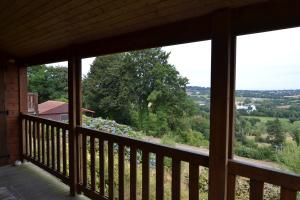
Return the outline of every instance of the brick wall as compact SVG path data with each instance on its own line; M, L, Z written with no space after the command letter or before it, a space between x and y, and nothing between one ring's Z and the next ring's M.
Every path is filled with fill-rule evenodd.
M8 112L7 119L7 144L10 157L10 161L11 163L16 160L20 159L20 146L19 117L19 113L25 111L27 107L26 97L27 93L26 89L27 89L26 68L19 68L13 63L8 63L5 72L5 107Z

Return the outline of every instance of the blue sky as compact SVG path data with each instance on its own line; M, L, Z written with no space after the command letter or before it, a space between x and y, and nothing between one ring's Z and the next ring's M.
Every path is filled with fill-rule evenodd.
M300 89L300 28L294 28L292 29L288 29L263 33L240 36L237 39L237 62L236 89L254 89L259 90L282 89ZM166 51L171 52L169 62L174 65L181 75L187 77L192 85L210 87L210 81L211 49L211 41L204 41L202 42L190 43L186 44L170 46L162 48ZM82 60L83 74L86 74L89 70L89 65L93 62L94 58L90 58ZM62 65L66 66L66 62L62 63L55 63L55 65Z

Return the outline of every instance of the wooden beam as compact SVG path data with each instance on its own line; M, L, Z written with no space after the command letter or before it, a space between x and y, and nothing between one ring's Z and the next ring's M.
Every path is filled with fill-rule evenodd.
M68 60L68 91L69 103L68 101L69 109L69 155L70 177L70 193L72 197L76 194L78 173L77 156L77 150L78 152L77 144L78 140L77 139L76 126L80 124L81 119L80 119L80 111L81 107L79 89L81 77L81 60L79 57L71 56Z
M227 179L228 157L229 119L230 92L231 84L230 80L231 52L231 43L232 38L231 31L231 19L230 10L227 9L218 11L214 14L212 22L212 34L211 77L211 114L210 121L211 125L210 130L210 141L209 174L209 200L219 199L217 200L227 199Z
M80 43L80 41L72 45L72 51L77 51L82 58L114 53L149 48L165 46L166 45L171 45L210 39L210 28L211 15L206 15L201 17L186 20L178 22L146 29L112 37L102 38L98 40L85 43ZM67 60L70 50L68 46L63 48L23 58L23 61L29 65L33 65L64 61Z
M300 1L296 0L271 0L273 1L268 1L238 8L232 10L232 25L233 29L232 30L235 35L239 35L248 34L267 31L289 28L300 26L300 11Z

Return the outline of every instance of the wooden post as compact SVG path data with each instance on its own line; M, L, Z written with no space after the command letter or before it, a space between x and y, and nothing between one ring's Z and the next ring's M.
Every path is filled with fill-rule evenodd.
M27 113L28 106L27 103L27 66L23 65L18 65L18 72L19 90L19 131L20 149L19 154L20 152L20 158L23 163L24 147L24 142L23 127L23 123L21 118L20 117L20 113Z
M80 98L81 96L80 92L81 78L81 59L75 56L71 56L68 61L68 88L69 104L68 102L69 108L69 128L70 126L69 135L69 159L70 159L69 163L70 171L70 195L75 197L78 180L78 164L77 160L78 158L77 137L76 126L81 124L81 119L80 113L81 109L81 102Z
M232 36L231 45L230 74L230 93L229 114L229 134L228 141L229 145L228 150L228 157L229 159L233 159L234 155L234 150L235 130L235 93L236 63L236 36ZM230 200L234 200L235 198L236 177L236 175L230 174L228 174L227 199Z
M232 38L231 34L230 13L229 9L217 11L214 15L212 21L212 51L211 84L211 111L210 146L209 171L209 200L223 200L227 199L227 174L228 162L229 132L230 100L230 91L231 85L230 78L231 42Z

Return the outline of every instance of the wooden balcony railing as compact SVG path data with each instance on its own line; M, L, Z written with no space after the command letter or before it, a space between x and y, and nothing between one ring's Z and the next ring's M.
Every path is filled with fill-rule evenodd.
M33 163L49 172L55 176L61 179L64 183L69 184L69 167L68 150L68 131L69 127L68 124L60 122L45 119L30 115L21 115L21 121L22 125L24 150L23 151L23 158Z
M245 177L250 179L250 200L264 200L264 183L268 183L277 186L281 187L280 198L282 200L297 200L297 191L300 191L300 175L284 172L266 167L261 166L246 162L234 160L229 160L229 176L234 179L238 176ZM232 194L231 196L234 196L235 190L235 186L230 185L228 186L233 190L228 192Z
M137 187L142 187L142 199L145 200L149 199L150 190L149 183L149 165L150 152L155 155L155 159L153 159L155 163L153 167L156 171L156 199L164 199L164 158L171 158L172 178L172 187L171 185L172 200L180 199L181 175L181 162L187 162L189 165L189 195L190 199L199 199L199 166L208 167L208 155L185 151L157 144L147 142L126 137L107 133L80 127L78 127L78 132L82 137L83 144L82 153L83 166L82 181L80 185L85 194L92 198L99 199L114 199L115 185L114 154L117 154L118 159L118 178L117 182L118 188L118 199L124 199L124 149L129 148L130 150L128 154L130 169L130 199L137 199ZM107 143L108 155L108 195L105 194L104 187L104 165L105 155L104 144ZM96 189L95 161L96 156L95 149L95 141L96 141L99 149L98 154L100 166L99 189L98 193ZM141 163L142 167L142 185L137 185L137 163ZM90 154L90 165L87 165L87 151L88 147ZM89 185L87 182L87 174L90 174L91 179ZM140 161L137 157L138 153L141 156Z
M79 190L92 199L118 199L122 200L130 196L130 199L142 198L144 200L150 199L150 192L155 194L155 198L160 200L164 199L165 185L164 173L167 159L171 162L167 164L171 170L171 194L173 200L181 199L181 192L182 163L188 163L188 177L189 199L194 200L199 199L199 182L200 174L199 167L209 167L209 156L195 152L183 150L117 135L77 126L76 132L80 142L78 153L78 163L76 163L79 168L78 179L77 185ZM53 174L67 184L70 184L69 179L68 138L68 124L40 118L28 115L21 115L24 148L23 153L24 158ZM229 160L228 167L228 200L234 200L236 188L235 184L237 177L244 177L250 179L250 200L262 200L264 192L264 183L269 183L281 187L280 200L297 200L297 191L300 191L300 176L237 160ZM129 187L126 191L127 186L125 180L125 167L129 168ZM155 191L151 188L149 183L154 173L155 179ZM138 167L141 171L142 180L139 184L137 180L138 172Z

